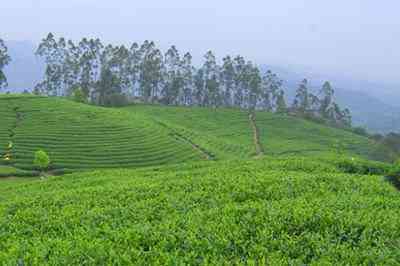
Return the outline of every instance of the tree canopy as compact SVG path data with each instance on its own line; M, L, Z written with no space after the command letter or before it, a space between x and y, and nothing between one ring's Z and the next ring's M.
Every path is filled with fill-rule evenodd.
M36 86L35 91L42 94L62 96L77 95L77 87L81 90L80 94L90 103L107 106L120 105L130 100L171 105L222 107L234 107L252 110L263 110L272 112L287 113L308 117L314 117L341 126L348 126L351 122L351 117L347 109L343 110L334 102L334 92L329 82L325 83L321 89L318 96L310 92L306 78L301 82L298 88L292 106L287 106L283 81L271 71L262 72L258 66L241 56L225 56L220 65L213 51L208 51L204 56L203 64L196 68L192 63L192 55L188 53L180 53L176 46L172 46L164 53L151 41L145 41L140 45L134 42L130 47L103 44L101 40L84 38L76 44L72 41L64 38L56 39L52 33L42 40L36 53L46 61L46 69L43 81Z

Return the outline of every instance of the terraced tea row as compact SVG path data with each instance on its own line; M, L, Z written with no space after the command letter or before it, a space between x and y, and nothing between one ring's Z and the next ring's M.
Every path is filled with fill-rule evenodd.
M199 108L193 107L189 108L181 107L169 107L153 105L149 106L143 105L135 105L124 109L134 113L146 114L152 119L159 121L176 130L212 154L218 159L235 158L248 158L256 153L253 141L253 133L249 121L247 112L235 109L217 109Z
M12 139L13 145L13 162L16 167L27 169L32 169L33 153L39 149L43 149L49 153L53 168L74 169L101 168L132 167L144 166L183 162L190 160L198 160L202 158L201 154L188 144L173 137L169 131L139 114L134 114L120 110L106 109L79 104L60 99L41 98L34 97L12 99L0 98L1 103L10 106L2 109L10 118L10 124L15 123L16 115L14 110L17 106L20 120L15 130L15 135L11 138L5 134L2 140L2 144ZM3 131L7 131L10 125L2 126Z
M219 158L248 158L256 155L256 146L254 142L254 127L249 120L248 112L236 109L219 109L195 108L135 105L124 109L136 113L142 113L148 115L153 119L167 123L170 127L175 128L214 154ZM343 152L354 156L369 157L374 148L374 143L366 138L344 130L329 127L286 115L281 115L265 112L255 112L255 122L259 132L259 143L266 152L271 155L302 154L307 155Z
M256 119L257 124L260 129L260 137L262 145L273 155L292 154L323 154L332 152L336 153L341 152L350 154L354 156L359 156L368 157L372 151L374 143L365 137L359 136L347 131L321 125L298 118L284 115L280 115L263 112L257 112Z

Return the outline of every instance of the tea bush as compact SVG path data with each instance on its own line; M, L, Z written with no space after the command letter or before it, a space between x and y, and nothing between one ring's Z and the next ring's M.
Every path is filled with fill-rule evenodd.
M0 260L6 264L43 265L200 265L239 265L260 263L264 265L396 265L399 260L400 195L394 187L379 176L366 176L341 173L334 167L327 171L328 163L322 162L320 172L317 166L318 160L309 163L305 160L293 158L246 161L190 163L179 166L155 167L138 170L98 170L93 172L67 175L46 180L0 186Z

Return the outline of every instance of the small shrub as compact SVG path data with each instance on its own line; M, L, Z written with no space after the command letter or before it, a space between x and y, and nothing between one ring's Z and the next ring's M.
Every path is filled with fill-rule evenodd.
M48 155L45 151L41 150L40 150L35 153L34 162L33 162L35 167L40 170L43 171L48 169L50 164L50 159Z

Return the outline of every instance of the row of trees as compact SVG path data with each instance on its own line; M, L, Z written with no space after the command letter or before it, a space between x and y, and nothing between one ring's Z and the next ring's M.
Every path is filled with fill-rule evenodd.
M134 43L129 47L123 46L105 45L98 39L90 39L84 38L77 43L63 38L56 39L52 33L42 40L36 52L46 63L46 68L43 81L35 86L35 93L56 96L71 96L80 101L105 106L121 105L134 101L175 105L215 107L236 107L251 110L264 110L272 112L287 113L325 121L335 125L347 127L351 125L351 117L348 109L342 110L334 100L334 91L327 81L317 94L313 94L309 89L307 80L303 80L298 87L292 104L287 104L282 80L275 74L270 71L263 73L258 66L239 55L235 57L227 56L223 58L220 65L217 61L216 56L210 51L205 54L203 64L199 67L195 67L192 63L192 57L190 53L181 54L174 45L164 53L156 47L155 42L145 41L141 45Z
M4 70L5 66L9 64L11 60L10 56L8 54L8 50L3 40L1 38L0 40L0 90L6 87L7 87L7 79L5 74L3 70Z

